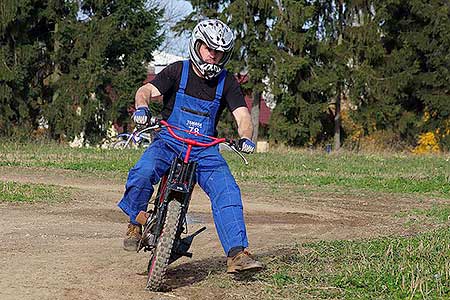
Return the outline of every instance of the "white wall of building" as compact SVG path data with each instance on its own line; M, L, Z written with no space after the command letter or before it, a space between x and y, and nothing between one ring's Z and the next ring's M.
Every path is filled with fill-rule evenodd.
M150 62L148 67L149 71L153 69L154 70L154 74L157 74L168 65L177 61L189 59L186 57L180 56L157 50L157 51L153 52L153 56L154 58L152 62Z

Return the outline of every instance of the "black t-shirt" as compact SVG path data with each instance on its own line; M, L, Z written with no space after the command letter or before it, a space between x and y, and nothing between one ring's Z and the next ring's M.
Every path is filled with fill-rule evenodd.
M163 106L161 114L163 119L167 120L172 112L174 106L176 93L178 91L180 83L183 63L182 60L169 65L160 72L156 76L151 82L160 92L163 96ZM233 75L227 72L224 84L222 95L221 102L215 122L216 125L221 114L226 106L231 112L240 107L246 107L245 99L239 84ZM188 79L185 91L186 94L193 97L205 100L213 101L215 96L216 90L218 83L218 77L211 80L207 80L198 76L193 69L192 63L190 63Z

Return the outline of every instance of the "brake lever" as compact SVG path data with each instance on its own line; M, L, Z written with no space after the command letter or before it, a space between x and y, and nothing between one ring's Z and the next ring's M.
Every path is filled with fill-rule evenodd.
M147 131L154 130L160 128L161 128L161 126L158 119L156 117L152 117L147 127L145 126L144 126L141 128L137 128L140 134Z
M243 160L245 165L247 165L249 164L248 161L242 153L236 148L234 143L229 142L223 143L221 143L225 145L232 150Z

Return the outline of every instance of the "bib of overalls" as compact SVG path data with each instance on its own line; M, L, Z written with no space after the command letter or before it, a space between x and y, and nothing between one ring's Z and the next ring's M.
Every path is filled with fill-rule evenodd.
M187 85L189 73L190 61L188 60L183 61L182 74L179 88L176 94L174 106L171 114L168 119L168 123L175 126L193 133L197 133L212 136L215 132L215 122L220 105L226 74L226 70L224 70L219 74L219 78L214 100L206 100L194 97L186 94L185 91ZM206 141L204 138L177 130L176 133L181 136L187 138Z

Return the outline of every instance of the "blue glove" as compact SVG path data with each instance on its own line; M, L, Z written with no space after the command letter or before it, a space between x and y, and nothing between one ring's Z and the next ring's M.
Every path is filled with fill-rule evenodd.
M244 153L245 153L249 154L254 152L255 148L255 145L250 139L246 138L241 138L238 142L238 150Z
M152 116L148 107L140 107L134 112L132 117L134 122L139 126L148 126L149 123Z

